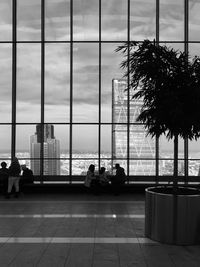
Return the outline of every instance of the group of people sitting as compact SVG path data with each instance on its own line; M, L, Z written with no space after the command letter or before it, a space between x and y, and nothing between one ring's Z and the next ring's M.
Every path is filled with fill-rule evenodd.
M99 193L108 189L111 188L114 194L115 195L119 195L122 187L124 184L126 180L126 175L124 170L119 163L115 164L116 174L112 176L108 177L106 173L106 169L103 167L101 167L98 174L95 174L95 165L91 164L88 169L84 184L87 189L88 187L88 191L89 191L95 194L99 194Z
M8 169L7 167L7 163L3 161L4 162L1 162L0 174L0 178L3 190L3 194L4 193L6 198L10 198L11 192L12 194L12 189L14 188L15 197L19 197L20 186L21 187L26 183L32 183L33 181L33 174L32 170L31 170L24 165L20 165L18 159L14 157ZM21 174L22 171L22 176Z

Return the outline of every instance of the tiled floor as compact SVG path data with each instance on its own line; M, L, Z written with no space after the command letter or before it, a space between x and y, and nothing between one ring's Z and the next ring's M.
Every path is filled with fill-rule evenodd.
M187 267L200 266L200 246L174 246L164 245L145 238L144 235L144 195L126 194L120 196L104 195L97 196L82 194L70 194L66 195L62 194L26 194L17 199L6 200L0 195L0 267L9 266L16 266L20 267L33 266L58 267L62 266L77 267L111 267L147 266L158 267L167 266Z

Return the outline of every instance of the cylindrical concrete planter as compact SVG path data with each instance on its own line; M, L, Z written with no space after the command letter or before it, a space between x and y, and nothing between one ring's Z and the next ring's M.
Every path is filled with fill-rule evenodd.
M191 245L200 244L200 191L196 189L192 188L188 188L187 194L178 194L176 195L168 193L165 193L166 188L159 186L161 187L152 187L146 189L145 217L145 236L156 241L169 244L184 245ZM186 189L182 187L183 191ZM168 187L168 191L171 189Z

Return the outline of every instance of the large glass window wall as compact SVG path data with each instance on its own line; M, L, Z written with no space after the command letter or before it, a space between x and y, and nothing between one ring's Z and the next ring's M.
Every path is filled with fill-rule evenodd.
M119 68L123 57L114 51L122 42L135 40L141 42L146 38L188 52L193 56L199 55L200 39L199 35L200 23L198 14L200 10L200 4L194 0L140 0L80 0L1 0L0 5L0 66L1 70L0 83L1 93L0 104L0 160L5 161L9 164L12 157L17 155L21 164L25 164L32 169L37 180L42 181L48 180L71 182L77 182L86 172L90 164L95 164L96 170L103 166L112 174L114 164L118 162L124 167L130 181L138 177L143 181L149 181L151 176L153 181L162 181L164 176L172 176L174 166L173 153L174 155L173 140L167 140L163 135L158 141L147 136L144 125L136 123L136 117L140 109L141 103L131 101L131 92L125 94L124 89L129 81L123 78L123 71ZM179 176L199 176L200 156L200 150L199 141L179 140Z

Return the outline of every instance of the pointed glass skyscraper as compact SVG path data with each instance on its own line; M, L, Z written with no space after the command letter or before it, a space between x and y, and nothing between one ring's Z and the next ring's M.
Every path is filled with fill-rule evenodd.
M112 84L112 92L113 96L112 103L112 121L113 125L112 130L112 155L115 162L118 162L126 168L126 159L129 158L129 175L155 175L155 140L150 137L146 136L146 131L143 125L135 121L140 111L142 104L142 100L131 100L132 92L129 93L129 98L130 100L128 104L128 94L126 90L127 86L126 80L120 79L113 79ZM129 134L129 146L128 143L128 132ZM127 118L129 113L129 119Z

